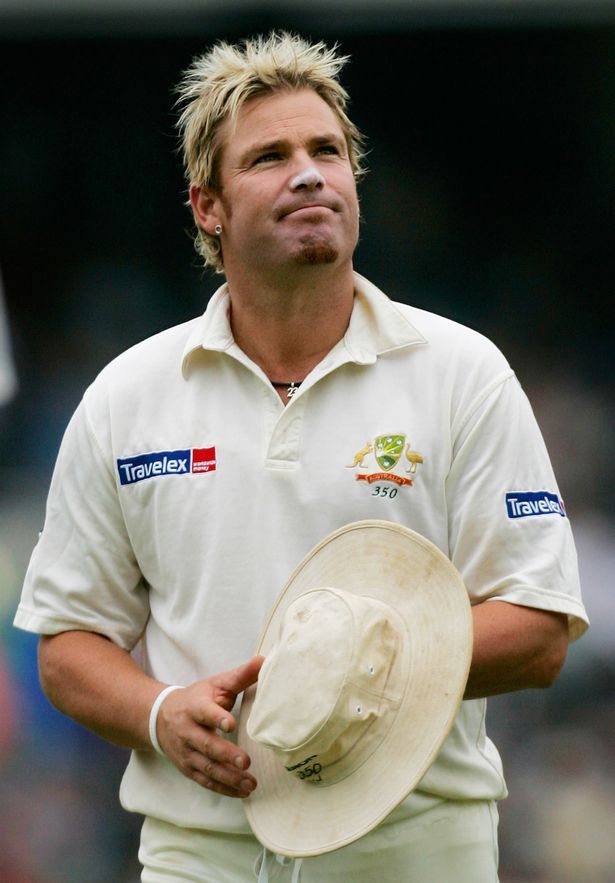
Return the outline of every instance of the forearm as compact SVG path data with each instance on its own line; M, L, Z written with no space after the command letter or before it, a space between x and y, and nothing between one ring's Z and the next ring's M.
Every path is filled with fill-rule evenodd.
M83 631L68 631L55 636L42 636L39 645L39 664L41 683L48 698L60 710L104 738L123 747L150 750L149 719L153 704L165 685L145 674L128 653L101 635ZM256 681L263 657L254 657L238 667L196 682L165 697L158 714L156 730L160 746L171 762L186 776L212 791L232 797L246 798L256 786L256 779L247 771L251 761L246 752L223 737L218 730L232 731L237 724L231 711L239 694Z
M55 707L107 740L123 747L139 749L151 748L148 731L149 712L156 697L165 685L147 676L127 652L102 635L84 631L68 631L54 636L42 636L39 645L39 667L41 684L45 693Z
M489 601L472 607L474 633L473 652L471 667L464 698L468 699L477 698L529 688L548 687L554 682L564 662L568 643L567 619L565 615L511 604L503 601Z

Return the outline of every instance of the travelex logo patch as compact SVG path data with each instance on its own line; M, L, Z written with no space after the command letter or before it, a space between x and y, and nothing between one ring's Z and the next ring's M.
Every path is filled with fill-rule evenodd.
M506 504L508 517L512 519L543 515L559 515L566 518L566 511L563 501L557 495L544 491L534 492L506 493Z
M176 475L216 471L216 459L215 446L205 448L199 448L154 452L136 455L132 457L117 460L118 473L121 485L129 485L150 478L166 475Z

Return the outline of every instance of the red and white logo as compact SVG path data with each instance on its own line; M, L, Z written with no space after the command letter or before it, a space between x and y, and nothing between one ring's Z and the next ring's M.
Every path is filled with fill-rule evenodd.
M216 459L215 446L204 448L196 448L192 449L192 456L191 469L192 473L199 473L216 471Z

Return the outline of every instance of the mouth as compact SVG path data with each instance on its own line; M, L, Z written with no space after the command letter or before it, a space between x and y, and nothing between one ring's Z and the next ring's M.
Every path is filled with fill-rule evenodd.
M290 216L301 216L318 215L322 217L323 213L333 213L334 209L332 206L324 203L310 203L288 208L280 213L280 220Z

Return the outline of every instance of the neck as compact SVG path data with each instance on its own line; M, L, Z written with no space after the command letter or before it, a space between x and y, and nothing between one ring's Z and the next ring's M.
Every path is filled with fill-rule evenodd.
M354 280L351 266L343 272L326 273L319 267L297 279L288 279L260 284L254 280L248 285L241 279L227 277L231 306L231 326L235 340L240 347L272 379L301 381L322 359L344 335L352 312L354 289Z

